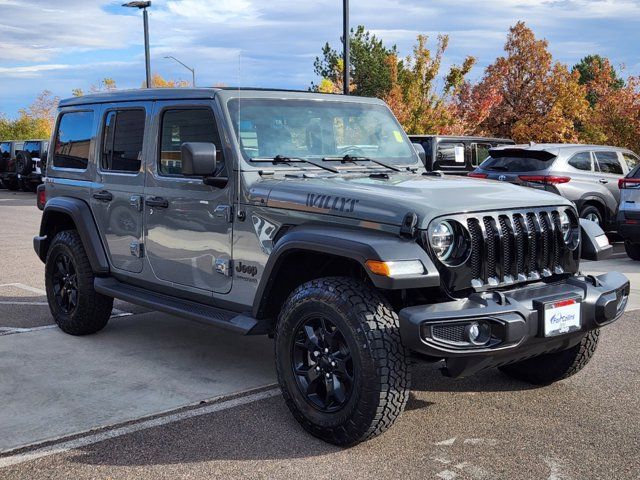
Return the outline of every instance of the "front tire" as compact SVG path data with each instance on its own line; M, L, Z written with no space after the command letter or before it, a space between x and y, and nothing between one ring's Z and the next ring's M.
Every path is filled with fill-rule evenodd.
M110 317L113 305L113 298L97 293L94 289L94 275L83 245L78 233L74 230L67 230L57 234L51 243L47 256L45 268L45 278L47 297L51 312L58 326L65 332L72 335L85 335L94 333L104 328Z
M626 241L624 242L625 248L625 250L630 259L637 261L640 261L640 244L629 242L631 241Z
M577 373L585 367L595 353L600 331L596 329L586 333L578 344L568 349L563 351L546 354L523 361L508 365L499 368L502 372L513 378L536 385L547 385L567 378Z
M599 209L592 205L587 205L581 210L580 214L580 218L586 219L594 222L603 228L603 216Z
M349 278L329 277L308 282L296 288L286 301L280 314L276 330L275 347L278 378L286 404L303 428L320 439L341 446L350 446L381 434L391 426L403 411L409 395L410 377L406 351L401 342L397 315L379 294L362 283Z

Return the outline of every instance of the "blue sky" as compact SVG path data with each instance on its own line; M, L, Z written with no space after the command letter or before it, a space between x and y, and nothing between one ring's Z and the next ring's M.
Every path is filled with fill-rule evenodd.
M178 64L162 57L171 55L196 68L198 86L208 86L216 84L293 88L307 88L314 79L313 60L326 40L338 47L341 30L341 0L153 0L150 17L152 70L168 78L190 80L190 73ZM472 79L480 77L484 68L500 55L508 27L522 19L541 37L548 38L554 58L571 65L585 55L595 53L609 57L616 66L624 65L626 74L640 75L640 0L351 0L351 26L363 24L390 44L397 44L402 54L408 54L419 32L430 35L433 43L438 33L450 34L450 47L445 56L445 64L459 64L466 54L476 56L479 62L471 74ZM144 76L144 63L141 14L137 10L120 7L121 1L61 0L0 0L0 111L14 116L18 109L31 103L40 90L48 89L62 97L70 96L73 88L87 89L104 77L114 77L119 88L139 88Z

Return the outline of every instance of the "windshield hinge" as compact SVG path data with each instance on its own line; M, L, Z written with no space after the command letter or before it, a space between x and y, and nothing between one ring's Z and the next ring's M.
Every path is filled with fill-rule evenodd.
M416 232L416 228L418 221L418 215L414 212L408 212L405 216L403 220L402 224L400 228L400 235L411 238L415 236Z

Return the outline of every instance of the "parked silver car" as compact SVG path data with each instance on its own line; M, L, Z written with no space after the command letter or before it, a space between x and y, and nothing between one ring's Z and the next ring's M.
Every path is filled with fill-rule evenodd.
M469 176L505 181L559 194L575 203L581 217L594 221L607 230L615 229L616 214L620 200L619 180L640 163L639 157L630 150L616 147L574 144L533 144L497 147L490 150L489 157Z
M621 194L621 199L617 219L617 227L619 234L624 238L626 252L631 259L636 260L640 260L640 165L634 169L624 178L619 180L619 186Z

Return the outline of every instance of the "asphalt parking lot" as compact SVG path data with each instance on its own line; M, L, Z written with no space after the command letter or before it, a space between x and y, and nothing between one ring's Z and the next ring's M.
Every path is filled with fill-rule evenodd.
M35 207L34 194L0 191L0 479L75 478L290 478L295 477L330 478L537 479L638 479L640 468L640 408L637 327L640 317L640 290L633 288L629 314L603 331L596 356L583 372L563 382L545 388L533 388L492 370L458 381L440 376L438 364L416 364L413 375L413 390L406 412L392 430L380 437L350 449L338 449L307 435L291 417L275 386L271 341L266 338L243 338L117 301L114 316L103 332L84 338L67 336L53 326L44 295L43 266L33 252L31 240L38 227L40 213ZM640 263L629 260L618 245L612 260L583 263L583 270L591 274L617 270L629 275L633 287L640 284Z

